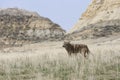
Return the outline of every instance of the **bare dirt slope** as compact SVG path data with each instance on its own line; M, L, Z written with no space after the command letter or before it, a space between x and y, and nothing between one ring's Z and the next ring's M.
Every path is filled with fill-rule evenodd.
M49 41L45 41L41 43L30 43L28 42L27 44L23 44L23 46L21 45L22 46L17 45L19 46L10 46L1 48L1 53L2 51L7 53L7 51L10 52L15 52L13 51L18 52L23 52L24 54L24 51L28 51L29 52L33 51L34 54L34 51L40 52L41 51L48 51L49 53L49 49L53 48L56 49L61 49L62 52L63 47L62 46L64 41L55 41L51 42ZM101 46L106 45L111 46L109 45L118 46L120 45L120 35L115 35L117 36L112 37L114 36L108 37L109 38L104 37L97 39L93 39L79 40L75 40L71 41L72 43L79 44L81 44L94 45ZM44 50L42 49L47 49L48 47L48 50Z
M120 0L113 0L115 1L111 0L92 0L92 2L88 7L86 10L81 16L77 22L69 32L67 32L67 39L84 39L89 38L89 39L105 37L111 36L115 36L116 34L120 35L120 14L119 16L120 10Z

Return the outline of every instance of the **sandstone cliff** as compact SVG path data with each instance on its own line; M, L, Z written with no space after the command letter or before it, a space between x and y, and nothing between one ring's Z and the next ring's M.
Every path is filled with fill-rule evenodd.
M37 41L54 40L60 40L64 37L65 31L57 24L53 22L49 19L41 16L35 12L31 12L24 10L16 8L10 8L6 9L0 9L0 38L2 39L4 38L3 42L5 40L17 40L21 41L19 40L30 41Z
M72 33L74 37L73 37L74 39L76 35L76 37L88 38L88 37L92 38L106 36L115 34L119 34L120 30L120 14L119 16L120 12L120 0L93 0L91 4L88 6L87 10L83 13L81 17L71 30L67 33L70 34L71 34L70 36L72 37Z

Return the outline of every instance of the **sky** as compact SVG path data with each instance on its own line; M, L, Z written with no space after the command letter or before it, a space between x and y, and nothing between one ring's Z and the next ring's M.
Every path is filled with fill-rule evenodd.
M46 17L50 19L54 22L58 24L64 29L67 31L71 29L75 24L78 20L83 12L85 12L85 11L90 3L91 3L91 0L0 0L0 8L18 8L27 10L32 11L39 13L40 16Z

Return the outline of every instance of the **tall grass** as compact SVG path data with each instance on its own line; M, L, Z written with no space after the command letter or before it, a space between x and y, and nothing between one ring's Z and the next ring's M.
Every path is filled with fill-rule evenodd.
M88 59L84 59L84 57L80 54L79 54L76 56L68 56L66 51L62 48L58 47L51 47L37 48L37 50L33 51L32 50L28 52L20 52L2 53L0 55L0 80L120 80L120 46L101 46L89 45L90 49L93 55L89 55L89 57ZM36 48L31 48L34 49Z

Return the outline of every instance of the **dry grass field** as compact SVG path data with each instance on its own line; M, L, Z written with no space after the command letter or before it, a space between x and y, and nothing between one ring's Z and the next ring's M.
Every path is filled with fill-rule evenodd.
M84 59L84 57L80 54L79 54L76 56L74 55L70 57L62 46L62 43L64 42L45 42L41 43L37 43L33 44L25 45L22 47L18 47L8 48L1 50L0 55L0 80L120 80L120 45L112 44L105 44L107 45L101 44L95 44L97 43L91 44L87 43L89 48L93 55L89 55L88 59Z

